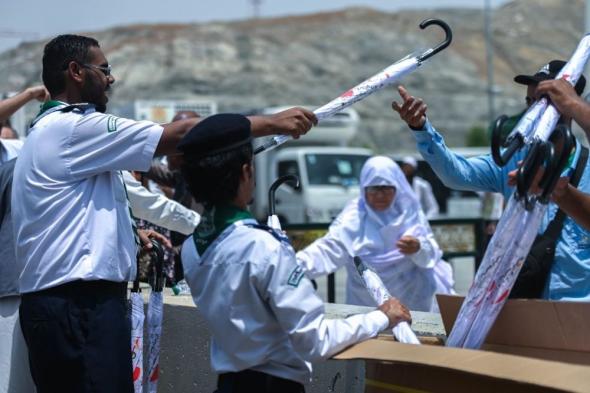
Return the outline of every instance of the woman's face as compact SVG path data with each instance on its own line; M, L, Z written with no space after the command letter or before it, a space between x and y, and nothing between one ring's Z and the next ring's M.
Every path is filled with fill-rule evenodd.
M396 189L392 186L369 186L365 188L365 199L370 208L376 211L383 211L389 208L393 201L395 197Z

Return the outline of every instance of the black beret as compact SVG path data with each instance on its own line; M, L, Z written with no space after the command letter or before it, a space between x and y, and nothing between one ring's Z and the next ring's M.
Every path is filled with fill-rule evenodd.
M231 150L251 142L251 124L248 118L242 115L236 114L217 114L206 118L193 127L182 139L176 148L184 154L186 158L198 158L212 155Z

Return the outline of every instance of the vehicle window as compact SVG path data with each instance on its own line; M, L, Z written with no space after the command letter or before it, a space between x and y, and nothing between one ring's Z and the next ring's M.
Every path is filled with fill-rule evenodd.
M360 172L364 163L371 156L365 155L357 155L349 154L345 155L339 154L306 154L305 159L309 183L313 185L328 185L355 186L359 184L359 180Z
M282 161L278 163L278 177L281 177L287 175L294 175L298 177L300 177L299 168L296 161L292 160L290 161Z

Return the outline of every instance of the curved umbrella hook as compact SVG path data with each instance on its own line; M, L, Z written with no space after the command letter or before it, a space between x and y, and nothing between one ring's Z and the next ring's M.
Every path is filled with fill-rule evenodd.
M295 175L286 175L279 178L272 184L269 190L269 215L275 215L275 193L278 188L284 183L291 183L294 188L298 188L300 183L299 182L299 178Z
M436 25L440 27L444 30L446 36L444 40L439 44L433 48L429 49L422 54L417 58L420 63L426 60L444 49L450 45L452 41L452 31L447 23L439 19L426 19L420 23L419 28L424 29L431 25Z

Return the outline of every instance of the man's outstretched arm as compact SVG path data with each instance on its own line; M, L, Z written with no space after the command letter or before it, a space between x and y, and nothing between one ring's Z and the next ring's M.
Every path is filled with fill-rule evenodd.
M14 114L19 109L33 99L43 102L49 99L49 93L43 85L30 87L19 93L0 102L0 121L4 121Z

